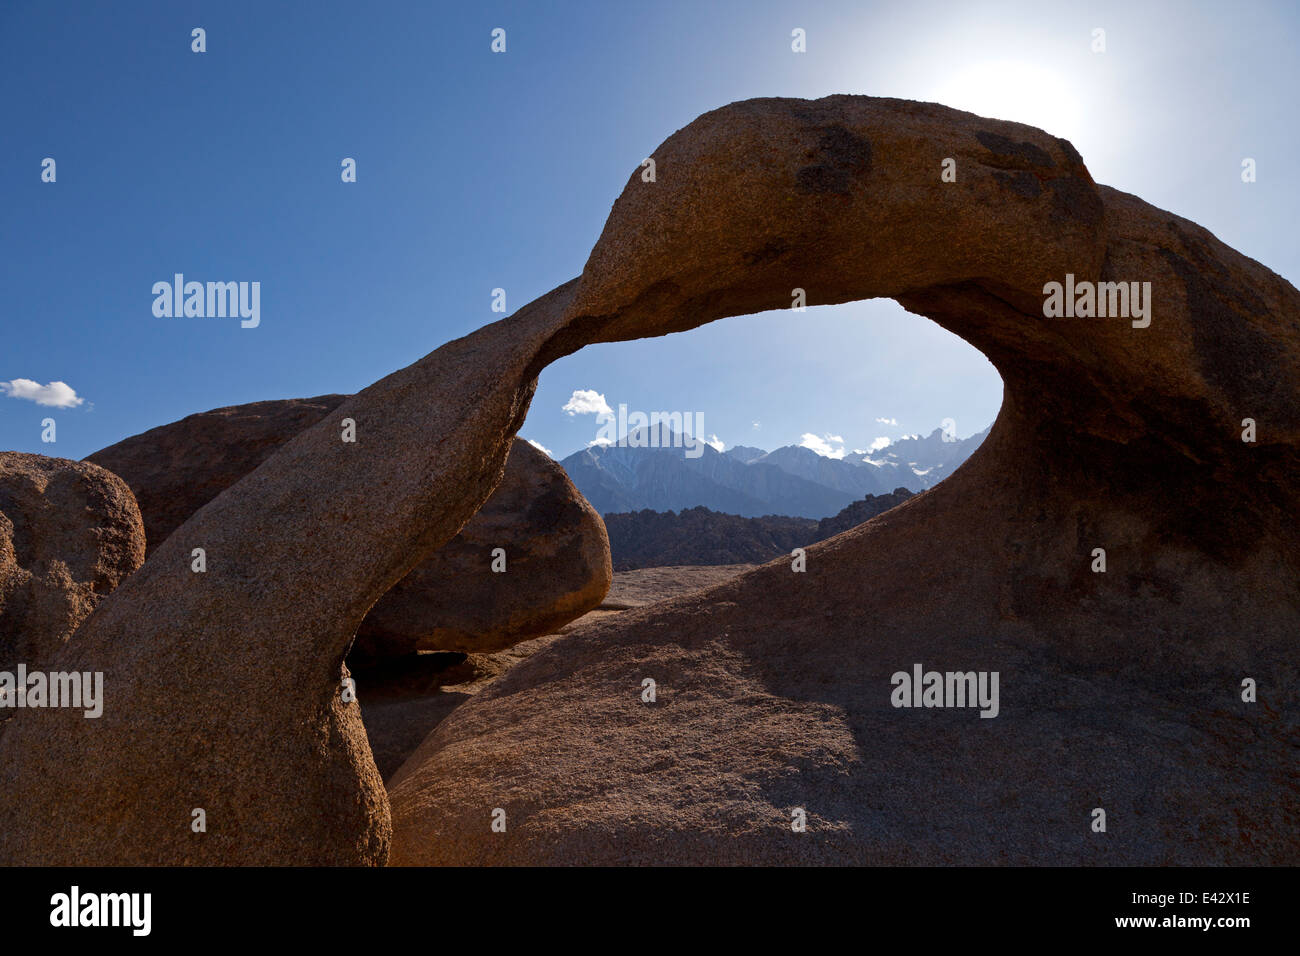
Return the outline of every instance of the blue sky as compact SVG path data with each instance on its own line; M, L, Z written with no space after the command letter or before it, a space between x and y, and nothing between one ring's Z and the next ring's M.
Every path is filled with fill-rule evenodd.
M494 318L491 290L504 287L509 312L579 273L628 174L667 136L705 111L744 97L854 93L927 99L1040 126L1074 141L1096 179L1192 219L1294 282L1300 274L1296 177L1300 12L1297 4L1085 3L531 3L21 2L0 2L0 291L4 321L0 394L0 447L76 458L148 428L215 406L358 389ZM936 427L951 416L963 437L988 425L1001 403L1001 380L977 350L889 301L733 318L660 339L590 347L547 368L523 434L564 457L595 437L595 418L561 411L574 391L589 389L634 409L697 411L722 442L775 448L810 434L839 436L847 448ZM262 321L154 317L152 285L179 272L199 281L260 281ZM38 405L25 383L65 382L82 404ZM1241 183L1241 158L1257 159L1258 182ZM342 158L357 159L357 183L340 182ZM207 53L191 53L191 28L206 29ZM807 53L790 51L793 28L807 31ZM489 50L494 27L506 29L506 53ZM40 441L44 417L56 419L57 442ZM57 182L41 182L43 158L55 158ZM1096 27L1106 30L1106 52L1091 51Z

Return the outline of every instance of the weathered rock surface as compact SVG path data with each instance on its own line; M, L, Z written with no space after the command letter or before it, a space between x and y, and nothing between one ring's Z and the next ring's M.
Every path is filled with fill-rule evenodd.
M729 565L679 566L655 567L616 572L613 583L600 608L608 610L626 610L663 602L681 595L701 590L726 581L752 570L759 565L742 563Z
M146 554L151 554L181 525L216 496L257 467L286 442L317 423L346 400L347 395L331 394L310 398L261 401L197 413L127 438L87 456L85 460L113 472L126 482L138 501L146 532Z
M754 569L754 565L661 567L617 573L602 605L553 634L517 643L501 651L486 653L421 653L376 661L356 673L364 722L377 767L386 781L412 756L431 731L459 705L486 689L501 675L577 627L613 617L623 610L656 603L724 581Z
M21 662L33 671L51 657L93 610L100 600L143 563L145 542L140 513L128 487L120 479L95 465L19 452L0 452L0 670L10 670Z
M1294 714L1300 569L1294 535L1300 477L1300 294L1287 282L1187 221L1092 182L1074 148L1037 130L926 104L858 97L740 102L701 117L656 149L657 183L631 176L582 275L507 318L451 343L357 395L204 507L111 596L61 653L59 664L106 669L111 704L101 721L27 711L0 740L0 857L29 862L382 862L389 844L389 811L354 706L338 702L342 654L367 609L417 563L455 534L494 489L542 367L586 344L682 331L719 317L786 306L798 286L814 305L890 296L979 346L1003 375L1006 401L988 440L954 477L857 528L810 548L804 574L783 559L707 591L575 630L522 663L447 718L393 778L393 863L808 862L1294 863L1300 860ZM891 675L918 661L928 669L1000 672L1001 713L891 708ZM1155 302L1149 329L1123 319L1043 319L1043 286L1078 280L1151 281ZM355 417L369 445L338 443L340 417ZM190 575L187 547L207 543L209 574ZM189 807L208 807L209 833L189 832ZM1260 703L1241 702L1242 678L1259 680ZM1107 808L1108 833L1090 832L1092 808ZM507 809L508 833L489 831L492 808ZM1244 417L1261 423L1258 442L1240 441ZM958 182L939 181L944 157L957 160ZM658 703L641 703L643 678L658 682ZM792 809L807 811L807 833L791 832ZM1107 549L1107 572L1091 571L1096 547Z
M552 632L600 605L613 579L609 545L602 518L580 494L557 463L525 441L514 440L502 480L482 508L455 537L417 567L382 598L362 623L355 649L372 657L392 656L422 649L485 653L503 649L523 640ZM504 550L505 572L492 572L493 550Z
M452 343L355 395L199 510L108 598L51 663L60 670L103 670L106 700L103 717L90 721L69 710L18 710L0 741L0 861L33 864L380 864L386 860L391 832L387 797L368 746L357 703L342 701L343 657L365 614L399 579L457 533L495 489L536 382L530 362L564 317L572 283L491 327ZM360 439L355 445L339 441L343 417L355 419ZM206 809L207 832L191 831L192 809ZM207 572L191 571L194 547L206 550Z
M805 574L782 559L713 589L577 630L521 664L446 719L391 781L395 863L793 863L1295 863L1300 860L1300 784L1294 769L1298 555L1295 540L1300 422L1300 297L1291 285L1190 222L1092 182L1070 145L1034 130L927 105L838 97L813 103L767 100L737 104L702 117L657 149L658 183L629 182L580 281L570 322L544 356L583 338L629 338L684 328L720 314L777 307L799 286L819 303L887 295L965 337L993 360L1005 381L1005 403L988 442L947 482L809 551ZM981 720L974 709L894 709L891 676L919 662L928 670L1000 672L1000 716ZM1152 325L1138 330L1126 318L1044 319L1043 285L1075 280L1151 281ZM938 161L955 156L959 182L940 184ZM1242 703L1241 680L1259 681L1260 703ZM492 808L507 810L508 833L489 832ZM1241 442L1245 417L1261 423L1258 443ZM658 703L641 702L642 678L658 681ZM1108 811L1107 833L1090 831L1094 807ZM793 809L807 811L807 833L791 832ZM1107 572L1091 571L1096 547L1107 549Z
M489 653L419 653L399 659L385 659L357 672L363 719L377 768L386 781L410 758L434 728L460 705L485 689L512 667L556 640L573 624L556 633L521 642L503 650ZM597 610L584 615L583 621L617 615L617 611Z
M604 524L557 463L524 441L515 439L500 485L458 535L411 571L378 601L361 623L353 652L354 661L432 650L487 653L554 630L599 605L613 576ZM348 397L335 394L311 398L261 402L212 410L133 436L87 458L121 476L133 488L144 515L151 548L161 543L199 508L261 464L283 444L339 407ZM492 572L492 551L499 547L506 551L506 572Z

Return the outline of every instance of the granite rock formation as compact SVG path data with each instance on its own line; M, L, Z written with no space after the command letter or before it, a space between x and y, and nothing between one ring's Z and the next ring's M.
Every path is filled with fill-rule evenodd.
M0 670L10 670L20 662L34 671L55 654L100 601L143 563L145 542L140 513L129 489L120 479L95 465L19 452L0 452Z
M579 278L357 394L200 510L107 599L58 656L61 666L105 669L110 705L99 722L52 711L23 713L0 741L0 857L29 862L382 862L389 856L390 814L354 705L339 701L343 651L372 603L461 527L494 490L543 367L585 345L679 332L717 318L787 306L795 286L815 305L889 296L978 346L1003 375L1005 402L988 440L952 478L861 526L808 549L806 572L781 559L715 588L575 630L517 666L443 722L391 781L393 863L811 862L1294 863L1300 859L1294 709L1300 570L1294 536L1300 476L1300 294L1287 282L1188 221L1093 182L1072 145L1035 129L927 104L839 95L833 98L748 100L703 115L656 149L657 182L632 174ZM983 721L974 710L893 708L891 676L920 662L927 670L1000 672L1000 716ZM1153 320L1043 318L1044 285L1046 282L1150 281ZM356 419L364 444L339 443L340 418ZM189 547L207 547L208 574L189 572ZM208 808L208 833L188 829L193 806ZM1241 701L1244 677L1259 680L1259 703ZM1107 808L1109 831L1092 833L1089 813ZM657 704L642 703L643 678L658 682ZM507 833L488 827L495 807L507 810ZM943 159L956 160L957 182L940 181ZM1242 442L1244 418L1258 423L1257 441Z
M424 650L488 653L554 630L598 606L609 587L612 572L604 524L557 463L525 441L515 439L500 486L462 530L387 592L361 622L351 659L368 661ZM259 402L200 413L128 438L87 458L122 477L133 490L143 513L151 551L205 504L259 466L283 444L339 407L349 396L334 394L311 398ZM505 573L492 572L492 551L497 547L505 549Z
M1071 144L1028 128L916 103L837 97L810 103L761 99L704 115L655 151L659 183L627 185L575 291L570 320L541 355L548 360L584 339L622 339L679 330L717 316L777 307L798 286L819 304L888 295L980 347L1005 380L1005 403L988 440L952 478L861 526L810 548L804 574L783 558L722 586L582 629L533 656L446 720L391 780L395 863L1295 863L1300 860L1300 781L1293 771L1300 556L1294 531L1300 494L1300 296L1289 283L1188 221L1092 181ZM893 708L893 675L919 664L936 671L1000 673L1000 716L982 720L974 709ZM1151 319L1043 317L1046 283L1151 282ZM492 808L507 810L508 833L489 832ZM958 182L939 182L942 158L956 158ZM657 680L658 703L642 703L643 678ZM1243 679L1258 681L1259 703L1242 702ZM1090 829L1096 807L1108 811L1107 833ZM1258 423L1257 441L1243 442L1244 419ZM806 832L792 831L795 810L806 813Z

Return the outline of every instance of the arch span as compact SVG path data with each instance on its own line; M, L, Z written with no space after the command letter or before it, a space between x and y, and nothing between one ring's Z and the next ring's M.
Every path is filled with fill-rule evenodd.
M658 335L789 303L793 286L818 305L888 295L980 347L1002 374L1007 397L989 440L953 478L895 510L810 550L806 575L778 561L724 586L585 630L524 664L440 726L394 781L395 862L806 861L1295 862L1297 802L1279 713L1233 707L1240 676L1265 672L1290 687L1298 609L1294 530L1300 409L1300 299L1292 285L1189 222L1094 182L1071 145L1032 128L914 102L840 96L814 101L768 99L739 102L702 116L656 149L657 183L630 178L581 275L501 321L447 345L361 392L201 510L93 614L53 668L104 670L111 705L98 723L30 710L0 739L0 852L24 863L382 863L389 853L390 812L357 715L337 695L343 655L360 618L395 581L462 526L492 491L544 365L589 343ZM1003 674L1001 716L891 709L890 674L913 664ZM1043 286L1072 281L1150 281L1155 305L1148 328L1119 319L1043 319ZM1104 843L1090 839L1086 813L1099 802L1131 824ZM643 711L634 688L653 675L668 706ZM512 825L505 840L489 833L486 814L505 800ZM211 568L200 582L188 573L188 548L203 545ZM192 807L206 807L210 832L198 840L186 825ZM788 810L806 807L810 832L791 834ZM357 445L336 441L341 418L358 422ZM1233 748L1237 735L1260 741L1244 764ZM1242 418L1259 421L1259 441L1241 442ZM1106 574L1089 570L1094 547L1108 550ZM940 182L943 159L956 159L957 182Z

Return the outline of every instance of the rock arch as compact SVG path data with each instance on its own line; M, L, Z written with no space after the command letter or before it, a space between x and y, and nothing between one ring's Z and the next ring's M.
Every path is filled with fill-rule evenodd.
M1289 283L1189 222L1093 182L1071 144L1031 128L910 101L841 96L812 101L761 98L704 114L655 150L656 183L632 175L580 277L364 390L202 509L101 606L65 649L57 667L105 670L109 705L100 723L29 711L0 740L0 853L9 861L56 863L383 863L389 851L389 809L355 711L337 701L342 658L359 619L389 586L462 526L492 491L543 366L587 344L657 335L788 304L796 286L816 305L889 295L980 347L1002 374L1007 397L991 436L958 474L895 510L810 550L807 575L776 562L718 588L585 630L522 665L444 722L394 780L395 862L1053 861L1218 862L1296 860L1297 787L1287 772L1286 720L1277 709L1234 705L1238 677L1266 674L1280 696L1294 691L1294 634L1300 619L1294 534L1300 407L1300 298ZM913 663L1004 672L1002 717L969 725L970 713L902 714L888 707L889 674ZM1065 278L1152 282L1153 324L1042 318L1043 285ZM1110 840L1090 840L1086 814L1098 804L1115 809ZM661 709L646 712L633 690L646 675L659 682ZM354 417L368 440L338 447L340 418ZM191 807L205 806L211 830L200 838L187 829ZM186 555L205 546L211 571L196 580ZM1105 576L1087 568L1094 543L1111 555ZM789 807L807 808L808 833L790 833ZM491 834L487 813L506 806L509 833ZM1259 442L1241 443L1242 418L1259 421ZM940 182L941 161L952 157L958 181Z

